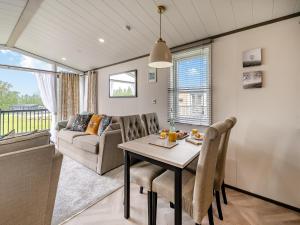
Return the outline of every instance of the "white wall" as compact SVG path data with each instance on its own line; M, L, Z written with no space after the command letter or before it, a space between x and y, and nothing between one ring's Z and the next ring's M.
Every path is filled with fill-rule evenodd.
M227 116L233 115L238 118L238 122L232 133L229 149L226 172L226 182L237 187L293 206L300 207L300 106L300 28L300 17L288 20L216 39L212 47L213 104L213 121L223 120ZM161 122L167 126L167 77L170 70L158 70L158 83L150 85L147 81L147 57L99 70L99 111L103 113L120 115L157 111ZM128 99L108 99L108 74L124 71L138 68L138 98ZM264 87L260 89L242 89L241 78L243 71L256 70L263 70L264 75ZM263 48L263 66L242 69L242 51L258 47ZM153 98L157 98L157 105L151 103Z
M158 83L148 83L147 72L148 74L148 69L147 65L148 59L147 57L132 61L125 64L120 64L115 66L109 67L103 69L98 71L99 77L98 79L99 81L98 85L99 89L99 112L104 113L111 115L117 115L140 114L147 112L157 112L159 117L162 122L167 120L167 105L168 101L167 92L169 69L163 69L158 71ZM131 70L138 69L137 76L138 92L137 90L138 98L109 98L109 74ZM152 104L153 99L157 99L157 104Z
M231 176L227 176L229 182L241 188L300 208L300 106L299 102L300 96L300 27L299 17L293 19L254 29L217 39L213 45L213 64L214 116L215 121L220 120L229 115L236 115L238 119L237 125L233 132L230 151L228 156L227 171ZM241 74L245 71L255 69L264 70L264 87L260 89L241 89ZM263 66L246 69L242 69L241 51L257 47L263 47Z

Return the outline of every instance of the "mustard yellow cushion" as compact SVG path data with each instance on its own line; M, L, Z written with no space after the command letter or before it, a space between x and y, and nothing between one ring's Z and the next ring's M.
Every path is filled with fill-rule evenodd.
M98 135L97 134L98 130L100 122L101 122L102 117L103 116L94 114L90 120L87 128L85 132L85 133L90 134Z

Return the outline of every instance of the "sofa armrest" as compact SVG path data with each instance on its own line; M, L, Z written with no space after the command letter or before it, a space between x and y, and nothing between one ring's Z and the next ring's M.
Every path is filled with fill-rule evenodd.
M56 130L59 131L64 128L66 128L68 121L69 120L64 120L57 122L57 123L55 127Z
M104 133L100 136L99 149L98 161L97 168L97 173L102 175L103 174L123 164L123 152L122 150L118 148L118 144L122 143L121 129L117 129L119 130L108 131Z

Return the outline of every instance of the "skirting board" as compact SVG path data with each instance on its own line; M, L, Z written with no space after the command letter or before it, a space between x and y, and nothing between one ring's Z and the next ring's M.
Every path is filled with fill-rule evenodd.
M297 212L300 213L300 208L295 207L278 201L262 196L245 190L239 188L226 184L225 183L225 187L231 189L232 189L239 192L252 196L263 200L277 205L283 207Z

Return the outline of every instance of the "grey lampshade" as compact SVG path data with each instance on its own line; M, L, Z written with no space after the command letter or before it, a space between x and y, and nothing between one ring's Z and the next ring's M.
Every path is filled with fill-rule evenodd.
M167 45L166 46L166 42L160 38L156 41L155 45L154 45L149 57L149 64L147 64L151 67L158 68L165 68L170 67L173 65L172 61L172 57L171 52Z

